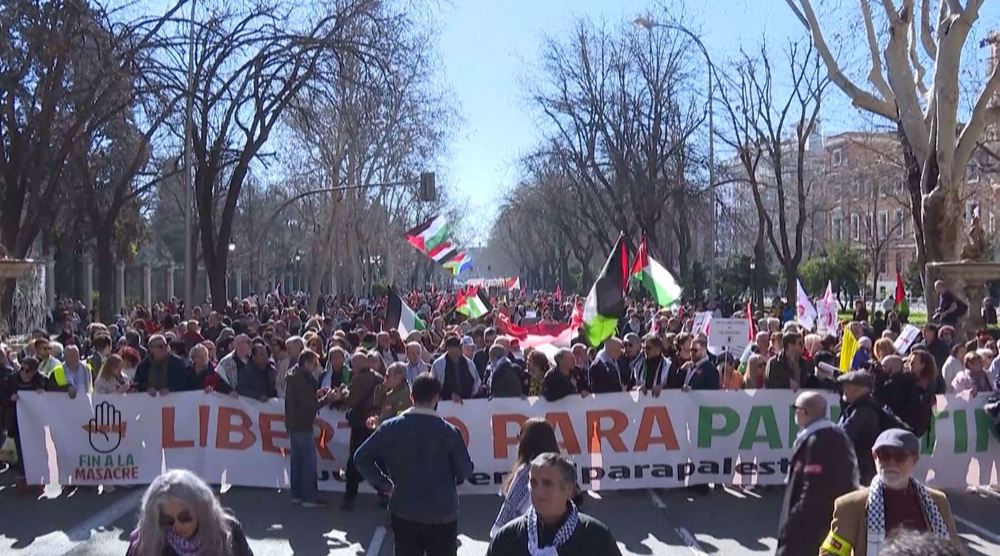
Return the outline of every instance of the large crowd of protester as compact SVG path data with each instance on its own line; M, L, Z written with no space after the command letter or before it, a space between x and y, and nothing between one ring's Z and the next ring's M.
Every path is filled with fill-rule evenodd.
M925 324L920 338L901 354L893 344L905 323L890 309L870 315L862 302L836 332L817 334L796 324L785 306L746 314L746 305L712 309L715 315L750 320L756 332L743 353L712 353L706 335L691 332L697 307L688 305L665 309L630 298L616 334L596 346L587 345L582 332L566 347L553 352L521 347L521 338L507 333L512 326L557 329L568 326L582 300L540 292L529 295L497 293L490 312L475 320L455 313L453 293L415 290L404 297L427 326L405 334L386 320L387 300L382 297L252 295L215 311L207 304L186 309L175 298L148 308L137 306L105 323L91 321L86 306L70 300L53 311L52 330L36 330L22 347L0 346L0 430L18 440L17 393L27 391L59 392L70 397L92 393L161 396L192 390L257 400L283 399L291 449L290 482L293 501L305 507L325 507L317 492L313 428L317 410L325 405L347 411L351 455L343 472L347 487L342 508L353 510L360 483L366 479L376 487L384 504L391 504L397 535L455 538L453 528L428 528L416 509L428 510L421 488L409 492L402 486L435 475L434 462L403 461L385 446L413 445L407 454L420 452L421 441L448 446L450 431L443 423L412 418L432 412L437 401L539 396L547 400L632 391L655 397L665 391L773 389L837 392L843 402L839 420L819 428L835 428L852 455L857 475L828 490L823 507L805 513L828 529L834 498L878 480L890 455L879 447L905 451L911 447L910 439L883 440L887 431L903 431L916 438L928 431L936 394L988 395L1000 388L1000 346L987 328L963 343L953 324ZM517 464L504 487L505 503L493 532L498 546L490 554L509 554L502 547L538 536L530 524L544 523L549 542L570 542L560 528L568 520L594 542L607 544L607 535L572 503L579 489L553 441L537 423L528 421ZM460 441L450 449L449 474L438 479L442 484L461 482L473 469ZM826 412L814 396L802 400L800 427L813 434ZM547 508L532 506L527 480L538 472L551 482ZM457 516L449 495L435 503L433 525L451 524ZM842 330L849 329L859 346L847 369L840 368ZM789 491L815 471L828 463L807 463L793 470ZM153 486L164 493L190 478L178 475ZM875 492L888 504L895 496L887 479ZM23 462L17 441L19 489L25 492ZM921 489L915 499L926 507L931 496ZM905 462L907 454L893 453L892 466ZM937 521L915 529L941 532ZM143 522L139 535L156 529L152 522ZM520 514L528 521L507 527ZM789 521L782 530L802 529ZM222 528L226 519L212 509ZM899 524L886 518L883 529Z

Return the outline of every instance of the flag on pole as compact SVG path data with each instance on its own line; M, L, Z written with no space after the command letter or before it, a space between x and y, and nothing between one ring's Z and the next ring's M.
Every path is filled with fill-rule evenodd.
M554 293L554 297L557 303L561 303L562 301L562 297L561 286L559 282L557 280L556 288Z
M401 337L406 338L413 330L422 330L426 329L426 325L408 305L403 300L392 287L389 291L385 317L385 328L390 329L394 328L398 330Z
M487 314L492 310L492 306L482 290L475 286L471 286L469 291L459 297L459 304L456 308L456 312L464 315L469 318L478 318Z
M906 292L900 272L897 270L896 276L895 303L895 310L900 319L905 322L909 315L909 310Z
M648 256L648 248L647 239L643 235L630 273L631 278L643 286L661 307L668 307L676 304L681 295L682 288L672 274L655 260Z
M519 277L509 278L506 283L506 289L509 291L516 290L514 289L520 290L521 288Z
M427 254L431 250L449 238L450 231L450 227L446 218L442 215L436 215L417 226L405 232L406 240L423 253Z
M797 279L797 322L808 330L813 330L817 319L817 310L810 300L803 287L800 280Z
M628 257L624 240L624 232L619 237L603 268L586 299L583 311L583 323L584 335L590 345L595 347L613 334L624 311L625 291L629 272Z
M828 281L828 285L824 296L820 302L818 309L819 313L818 330L827 332L836 335L837 331L837 305L832 292L832 281Z
M748 330L748 341L752 343L755 341L757 331L752 308L752 302L748 301L746 305L746 317L749 325Z
M854 336L849 327L844 328L839 365L839 369L842 373L850 371L854 357L859 348L858 340Z

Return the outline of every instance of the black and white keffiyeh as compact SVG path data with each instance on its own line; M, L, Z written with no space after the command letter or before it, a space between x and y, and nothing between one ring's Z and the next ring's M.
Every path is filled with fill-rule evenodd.
M545 547L539 547L538 536L538 518L533 506L528 512L528 550L531 556L558 556L558 548L570 539L579 523L578 510L573 502L569 502L570 509L569 514L562 525L556 533L551 544Z
M868 495L867 528L867 554L877 555L885 538L885 516L884 493L885 486L880 477L876 475L871 484ZM911 478L910 484L917 492L923 511L931 530L937 538L949 539L950 535L948 527L940 513L939 508L924 485Z

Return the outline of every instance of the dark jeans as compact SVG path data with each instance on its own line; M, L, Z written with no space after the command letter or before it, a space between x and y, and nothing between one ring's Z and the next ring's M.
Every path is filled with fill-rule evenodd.
M392 515L391 520L391 525L394 537L395 556L457 556L457 521L443 524L424 524L411 521Z
M354 461L354 454L358 449L371 435L374 431L367 428L353 428L350 430L349 449L350 451L346 469L346 487L345 498L352 500L357 497L359 486L363 478L356 468Z
M293 498L309 502L315 502L318 498L317 467L317 456L313 432L288 432L291 450L290 465L290 488Z

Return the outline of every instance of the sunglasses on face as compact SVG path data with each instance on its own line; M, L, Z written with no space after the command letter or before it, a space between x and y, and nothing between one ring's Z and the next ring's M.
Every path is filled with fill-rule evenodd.
M176 517L161 513L159 520L159 525L164 528L172 527L176 524L188 524L194 521L194 518L190 512L186 511L181 511Z

